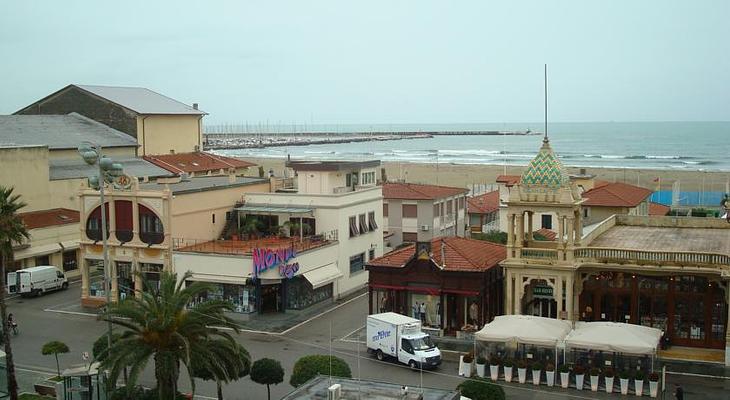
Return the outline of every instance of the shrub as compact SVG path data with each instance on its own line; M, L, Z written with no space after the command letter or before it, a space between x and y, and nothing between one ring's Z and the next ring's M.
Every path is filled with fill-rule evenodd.
M503 244L507 244L507 234L508 233L494 230L486 233L476 233L472 234L472 238L475 239L494 243Z
M559 372L564 373L568 373L570 372L570 368L568 364L562 364L559 368Z
M606 368L604 372L604 376L608 378L614 377L615 375L614 370L611 368Z
M141 386L136 386L128 389L125 387L120 387L110 393L110 400L159 400L158 389L148 389ZM188 397L181 393L177 392L174 400L186 400Z
M476 360L476 364L483 365L485 365L487 362L486 358L482 356L478 356Z
M273 384L275 385L283 382L284 371L279 361L267 358L263 358L254 362L250 372L251 380L257 383L262 384L267 386L267 398L270 400L270 385Z
M297 387L303 384L318 375L334 376L348 378L352 377L349 365L343 359L336 357L331 357L331 362L329 356L325 355L308 355L297 360L293 368L292 374L290 379L290 383L293 387Z
M462 396L467 397L473 400L505 400L505 395L504 390L500 387L490 382L484 378L472 378L462 382L456 387Z
M624 369L619 373L620 380L621 379L629 379L631 376L630 372L628 370Z
M507 368L515 366L514 365L514 361L512 359L508 358L504 360L503 365L503 366Z
M545 370L549 372L551 372L555 370L555 367L553 363L547 363L545 367Z
M519 360L518 360L516 364L517 364L517 368L526 368L527 366L527 362L525 360L521 359Z
M576 375L581 375L585 373L585 369L584 367L580 365L576 365L573 370Z
M596 367L594 367L590 369L590 375L593 376L599 376L600 374L600 369Z
M536 362L531 365L532 370L542 370L543 367L541 363L539 362Z
M649 380L653 382L657 382L659 381L659 377L658 373L654 372L653 372L649 374Z
M634 379L639 380L644 380L645 376L644 372L641 370L637 370L634 375Z
M473 357L471 353L468 353L463 356L463 362L466 363L471 363L473 361Z
M497 365L497 366L501 364L501 359L497 356L492 356L490 359L490 365Z

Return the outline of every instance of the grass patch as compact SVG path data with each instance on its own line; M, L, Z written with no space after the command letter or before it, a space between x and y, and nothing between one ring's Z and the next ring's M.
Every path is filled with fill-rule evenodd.
M47 379L49 381L58 382L62 382L63 380L63 378L59 376L55 376Z

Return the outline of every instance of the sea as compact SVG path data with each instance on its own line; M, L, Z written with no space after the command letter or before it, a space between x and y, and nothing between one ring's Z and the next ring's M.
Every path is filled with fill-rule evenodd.
M730 171L730 121L715 122L610 122L550 123L548 129L550 143L564 165L578 167L611 167L616 168L715 171ZM542 142L542 135L494 135L490 136L436 136L432 138L384 141L256 148L252 149L218 150L218 154L242 157L263 157L320 160L350 160L377 159L394 162L464 164L525 165L534 157ZM543 123L438 124L309 125L305 131L338 133L347 132L418 132L441 131L487 131L544 132ZM276 127L275 131L295 135L306 128L292 125L284 127Z

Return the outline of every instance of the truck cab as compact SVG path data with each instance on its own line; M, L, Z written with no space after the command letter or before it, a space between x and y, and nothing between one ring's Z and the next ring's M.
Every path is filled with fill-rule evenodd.
M420 332L419 334L405 335L402 336L398 356L398 361L408 365L415 369L422 368L434 368L441 364L441 355L440 351L434 344L429 335Z

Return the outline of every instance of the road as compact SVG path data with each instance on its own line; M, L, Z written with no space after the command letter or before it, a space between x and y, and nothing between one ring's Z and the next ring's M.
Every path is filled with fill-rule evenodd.
M297 359L305 355L332 353L346 360L351 367L354 377L398 383L414 387L422 386L452 389L464 379L457 376L457 365L446 361L438 371L419 373L390 362L380 363L366 353L363 345L340 340L363 326L367 312L366 296L361 296L292 330L284 335L241 333L237 337L255 359L266 357L280 360L286 372L283 383L272 387L272 399L278 399L293 390L288 381L293 365ZM61 309L78 301L80 294L79 284L74 284L67 291L51 293L39 298L16 298L9 301L10 312L14 313L19 324L20 334L13 338L14 356L19 367L35 371L50 372L55 371L55 361L53 357L41 355L40 350L43 344L51 340L61 340L70 347L71 352L60 357L62 365L80 364L82 351L91 352L92 343L105 332L106 324L93 316L53 312L47 309ZM682 384L688 399L730 399L730 380L670 375L668 379L668 387L673 388L674 383ZM529 385L509 385L504 387L509 399L534 400L617 398L617 395L571 390L551 389ZM247 377L224 387L225 399L266 399L266 387L255 383ZM214 383L197 381L196 393L200 399L215 398L216 389ZM154 385L151 361L139 382L149 387ZM189 390L189 382L183 375L180 380L181 391Z

